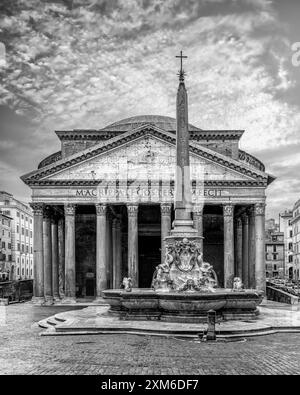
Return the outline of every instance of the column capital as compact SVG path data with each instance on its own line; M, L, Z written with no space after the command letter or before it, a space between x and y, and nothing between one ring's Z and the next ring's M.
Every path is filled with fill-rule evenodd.
M138 214L138 207L140 206L132 204L128 204L127 207L128 216L131 217L136 217Z
M223 207L223 213L224 217L233 217L234 211L234 205L230 203L231 204L224 204Z
M76 211L76 205L74 204L65 204L64 207L65 215L70 216L74 216Z
M106 216L107 209L107 205L105 204L97 204L95 205L96 209L96 215L99 216Z
M33 211L33 215L38 216L43 216L44 206L44 204L42 203L30 203L30 207L31 207Z
M163 203L159 206L161 207L161 215L164 216L169 216L171 213L172 204L170 203Z
M51 219L52 211L52 210L51 206L47 206L49 205L45 206L44 205L43 214L44 219Z
M257 203L256 205L255 203L254 210L255 216L264 216L265 214L265 210L266 204L264 203Z

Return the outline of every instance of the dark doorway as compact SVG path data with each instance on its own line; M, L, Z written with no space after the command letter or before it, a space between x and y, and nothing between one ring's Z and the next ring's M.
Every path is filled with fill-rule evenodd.
M154 272L156 267L160 264L161 258L161 238L157 236L140 236L139 239L139 288L150 288Z

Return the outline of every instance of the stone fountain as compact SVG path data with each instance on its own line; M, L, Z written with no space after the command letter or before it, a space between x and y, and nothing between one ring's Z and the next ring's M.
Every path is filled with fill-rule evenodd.
M218 317L225 320L230 319L254 319L258 313L257 307L263 299L263 293L255 290L231 289L224 289L218 288L218 281L212 266L208 263L203 261L202 241L193 225L193 221L191 215L192 209L189 150L188 112L188 99L184 79L184 72L182 68L182 61L183 57L181 52L181 69L179 75L179 86L177 94L177 131L175 193L175 219L171 233L165 240L166 249L165 260L156 269L153 278L151 289L134 289L128 288L120 290L109 290L103 291L103 297L111 305L110 314L117 314L122 319L129 319L156 320L182 322L200 322L205 321L209 310L215 310Z

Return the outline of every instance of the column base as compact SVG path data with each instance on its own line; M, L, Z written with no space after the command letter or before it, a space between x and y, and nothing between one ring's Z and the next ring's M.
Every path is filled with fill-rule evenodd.
M64 297L61 301L62 304L67 304L65 305L72 304L76 304L77 302L76 303L76 298L74 297Z
M107 304L107 302L103 297L99 296L95 297L97 298L92 302L94 305L100 305Z
M45 299L44 306L52 306L54 303L53 297L46 296Z
M31 303L36 306L40 306L44 305L45 301L45 298L43 297L37 297L33 296L31 300Z
M62 303L61 302L61 298L58 296L54 296L53 300L54 304Z

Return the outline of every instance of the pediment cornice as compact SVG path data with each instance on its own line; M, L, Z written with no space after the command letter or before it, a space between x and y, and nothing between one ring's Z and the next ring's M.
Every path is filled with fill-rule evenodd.
M93 158L127 144L133 141L148 135L152 136L174 146L176 143L176 137L173 133L167 132L153 125L144 125L134 130L112 138L100 145L96 145L45 167L29 173L20 178L28 185L33 184L37 181L41 182L44 178ZM249 177L256 181L267 184L269 175L264 172L253 168L243 163L204 147L202 147L190 140L190 152L216 164L217 164Z

